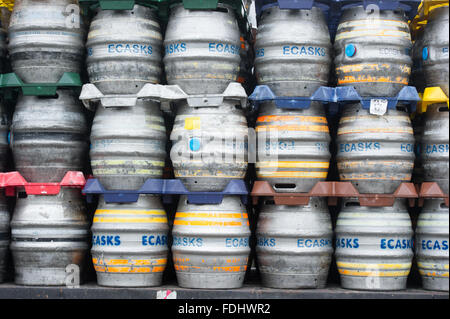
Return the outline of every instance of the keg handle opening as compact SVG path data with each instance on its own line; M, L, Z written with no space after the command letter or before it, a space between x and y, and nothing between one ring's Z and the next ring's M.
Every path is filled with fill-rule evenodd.
M344 206L347 207L353 207L351 206L355 207L359 207L361 206L359 202L355 202L351 201L353 202L346 202Z

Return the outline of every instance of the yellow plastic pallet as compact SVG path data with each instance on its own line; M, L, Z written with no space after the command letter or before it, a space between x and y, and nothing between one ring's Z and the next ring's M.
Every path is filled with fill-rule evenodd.
M440 7L449 5L449 1L447 0L423 0L419 6L417 15L410 24L411 29L413 36L414 39L416 33L427 24L428 20L429 13L433 10Z
M442 103L446 103L449 108L449 99L440 87L431 87L425 89L423 95L421 92L419 95L420 99L421 97L421 102L418 103L418 105L416 113L419 114L426 113L427 109L428 106L433 104Z
M7 7L9 11L12 11L14 6L14 0L0 0L0 7Z

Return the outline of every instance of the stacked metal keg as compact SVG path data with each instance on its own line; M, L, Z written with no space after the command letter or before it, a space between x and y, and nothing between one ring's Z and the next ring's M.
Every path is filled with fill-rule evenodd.
M15 271L15 283L23 285L63 285L67 283L68 269L82 272L88 247L89 227L84 203L79 190L62 188L58 195L40 195L18 196L11 224L11 248ZM12 120L10 144L16 169L29 183L60 183L68 171L83 171L88 148L87 137L87 124L82 107L75 93L69 90L58 89L55 96L31 96L19 95ZM8 30L8 50L13 72L25 83L57 83L66 71L80 73L84 52L84 41L85 31L79 13L72 11L74 24L68 23L67 10L78 4L75 0L49 1L16 0Z
M448 197L449 189L449 110L448 106L449 86L449 2L429 8L427 23L416 40L417 47L420 54L425 86L417 88L438 91L442 90L447 98L447 102L427 105L426 112L422 118L422 125L420 140L420 163L423 174L422 178L424 183L435 182ZM426 199L418 220L416 231L416 256L418 268L422 277L422 281L424 289L449 291L448 271L449 209L443 199Z
M381 290L394 290L405 289L413 258L413 233L412 224L404 200L398 198L392 207L361 207L357 199L346 197L338 217L336 230L336 258L342 287L352 289ZM375 10L357 6L346 9L342 12L335 41L335 62L338 86L353 86L362 98L379 97L387 98L397 96L401 89L408 84L412 63L410 55L412 45L408 21L403 10ZM357 104L346 104L341 114L337 136L337 165L341 181L350 181L362 194L393 194L402 182L410 182L414 163L414 136L410 118L405 106L399 104L395 109L387 109L379 115Z
M160 196L140 195L138 201L133 203L108 203L102 194L93 220L92 233L93 237L91 253L99 285L118 287L144 287L161 285L168 256L168 225L166 213L162 205ZM103 10L99 7L92 18L86 45L88 54L87 67L90 82L103 94L120 100L120 95L136 95L146 83L155 84L160 83L162 75L162 37L160 23L155 9L142 5L136 5L130 10ZM106 190L139 190L148 179L162 178L166 156L166 130L163 115L157 102L138 100L134 106L116 104L114 108L107 108L102 105L97 106L91 132L91 145L90 156L93 175L97 178Z
M225 196L220 204L191 204L185 196L181 196L174 222L172 252L179 286L191 288L237 288L242 286L250 252L250 231L247 212L239 196ZM172 6L166 31L164 43L165 49L164 64L168 85L178 85L187 95L198 95L208 99L208 95L223 94L230 83L238 81L241 58L241 45L237 11L230 5L220 2L216 10L188 10L180 3ZM174 125L171 134L172 148L170 154L173 165L175 177L181 180L187 189L194 192L222 192L231 180L245 178L247 168L247 121L242 108L238 108L235 102L225 99L221 105L213 107L198 107L181 102L176 105Z
M257 239L257 259L264 286L277 288L323 288L326 284L333 251L332 240L333 235L331 221L326 200L322 198L312 198L309 205L303 206L274 205L271 200L264 200L260 209L256 233ZM267 85L277 97L309 97L321 86L326 86L328 82L332 52L330 37L324 14L321 9L314 7L310 10L293 10L281 9L276 2L264 7L260 17L255 46L255 70L258 85ZM268 181L276 192L308 193L318 181L324 181L327 177L331 154L329 150L330 137L328 125L323 104L314 101L307 109L279 109L274 102L263 102L259 107L259 115L256 122L257 147L256 174L258 180Z

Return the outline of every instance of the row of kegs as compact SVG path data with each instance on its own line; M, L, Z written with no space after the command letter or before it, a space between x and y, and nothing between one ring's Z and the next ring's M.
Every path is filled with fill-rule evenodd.
M193 205L181 196L173 221L167 215L158 196L141 196L135 204L110 204L101 195L92 225L92 257L99 284L110 286L160 286L170 247L179 284L185 288L235 288L241 286L250 261L251 232L248 213L238 197L225 197L220 205ZM405 288L413 256L413 228L404 203L397 201L393 207L375 208L358 207L353 200L347 199L338 218L335 241L326 202L314 197L307 206L277 206L267 200L261 208L256 234L257 263L265 286L282 288L321 287L325 285L334 246L343 288L392 290ZM258 83L268 85L277 96L310 96L319 86L328 84L333 54L338 85L353 85L362 96L394 96L407 85L412 63L409 51L412 47L407 20L401 11L382 11L376 16L359 6L343 12L333 51L322 10L283 10L271 5L261 14L255 45L255 72ZM181 5L173 7L163 42L159 24L152 9L138 5L132 10L98 10L90 24L87 42L87 71L90 81L104 94L135 94L147 83L160 83L163 61L167 83L179 85L187 94L222 94L228 84L237 80L242 52L238 24L233 10L222 3L217 10L187 10ZM90 221L78 190L66 189L56 196L30 196L18 199L11 225L15 283L29 285L61 285L66 283L68 265L83 266L83 257L89 248ZM221 191L231 179L242 179L247 174L249 141L248 123L243 110L226 99L220 107L192 107L183 102L178 104L170 138L173 144L170 155L176 177L182 179L189 191ZM59 90L55 97L20 96L17 102L12 123L10 142L16 169L30 182L59 182L67 171L82 171L87 163L89 125L76 95L68 90ZM355 103L344 108L337 133L337 161L341 181L352 181L361 193L393 193L400 183L410 181L414 162L414 136L409 116L403 105L378 117ZM94 176L108 189L138 189L149 178L161 178L166 160L167 124L156 102L138 100L134 107L97 108L91 131L90 162ZM272 101L260 104L255 130L258 137L277 131L276 143L262 139L256 162L256 175L259 180L268 180L278 192L308 192L316 182L327 179L330 163L330 133L323 105L314 102L305 110L279 109ZM10 24L8 49L13 71L28 83L57 82L64 72L81 72L84 46L83 18L79 17L80 28L67 27L67 16L62 14L74 1L24 1L16 1ZM416 229L415 255L427 289L448 290L448 208L438 200L428 200ZM430 107L421 147L426 181L435 181L448 194L448 109ZM448 88L448 65L432 53L423 67L438 65L441 72L427 73L444 75L444 80L429 82ZM436 39L435 33L427 38L429 52L448 44L448 39ZM448 28L448 7L433 22ZM5 230L3 238L9 238L9 216L3 208ZM262 152L275 153L277 157L262 157ZM7 136L6 117L1 131Z

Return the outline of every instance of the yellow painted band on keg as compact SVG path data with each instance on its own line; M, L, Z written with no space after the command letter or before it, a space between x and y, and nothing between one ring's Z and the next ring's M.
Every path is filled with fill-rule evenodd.
M431 263L421 262L417 262L418 267L421 268L427 269L442 270L449 270L449 264L443 264Z
M439 273L434 272L426 271L419 269L419 273L424 276L433 277L445 278L449 278L449 272Z
M291 121L310 122L327 124L328 123L326 117L312 116L294 116L296 115L282 116L272 115L270 116L261 116L257 118L257 122L264 123L274 122Z
M133 165L150 165L163 167L165 166L165 162L163 161L149 160L92 160L90 165L124 165L128 164Z
M337 266L340 267L344 268L361 269L368 269L366 268L373 269L409 269L412 265L411 263L391 264L371 264L357 263L337 262Z
M400 128L363 128L347 129L343 128L339 129L337 135L352 134L374 133L400 133L413 134L413 130L411 127L407 127L403 128L399 127Z
M166 212L163 210L133 210L129 209L123 210L119 209L115 210L111 209L97 209L95 213L96 217L98 215L161 215L165 216Z
M268 125L266 126L257 126L256 128L256 132L263 131L275 130L278 131L297 131L316 132L329 132L329 130L328 126L319 125L315 126L311 125Z
M409 73L411 72L411 67L407 65L398 65L383 63L358 63L360 64L356 64L344 65L336 67L336 70L344 73L359 72L363 71L365 69L370 69L378 71L386 69L395 68L393 67L400 69L402 72ZM370 78L372 76L368 75L364 75L366 76ZM379 77L380 78L390 79L391 78ZM397 77L397 79L402 79L401 77ZM363 75L360 75L360 77L363 76Z
M359 37L368 37L372 36L379 37L391 37L400 38L411 39L411 36L409 32L409 27L408 32L397 30L390 30L370 29L366 29L350 31L339 32L336 36L335 41L352 38Z
M260 168L323 168L328 169L330 164L329 162L312 162L306 161L266 161L264 162L257 162L255 166L255 167Z
M227 213L209 212L211 213L205 212L176 212L176 214L175 218L244 218L248 218L248 214L246 213Z
M258 177L271 178L290 178L294 177L301 178L326 178L328 174L328 172L318 172L296 171L278 171L268 172L264 171L263 173L260 171L256 173Z
M403 271L356 271L343 269L339 269L339 273L342 275L356 276L365 277L371 276L372 277L391 277L404 276L408 276L411 270Z
M191 221L179 220L175 220L173 225L192 226L242 226L241 222L234 221L230 222L222 222L202 221Z
M167 223L167 218L137 218L116 217L94 217L93 222L96 223Z
M94 268L96 272L115 273L150 273L163 272L165 269L165 267L129 267L107 266L95 266L94 264Z
M411 174L401 174L405 176L405 177L396 176L390 175L386 175L384 174L380 176L376 176L380 174L376 173L365 173L363 174L340 174L340 180L342 181L363 180L380 180L401 181L411 181Z
M188 117L190 118L185 118L185 122L184 129L187 130L196 130L201 128L201 118L199 117Z
M167 263L167 259L146 260L146 259L142 260L138 260L118 259L109 259L105 261L101 259L93 258L92 257L93 264L97 265L116 266L129 266L160 265L164 265Z
M445 221L438 221L440 220L434 221L422 221L424 220L418 221L417 226L437 226L449 227L449 223L448 219Z

